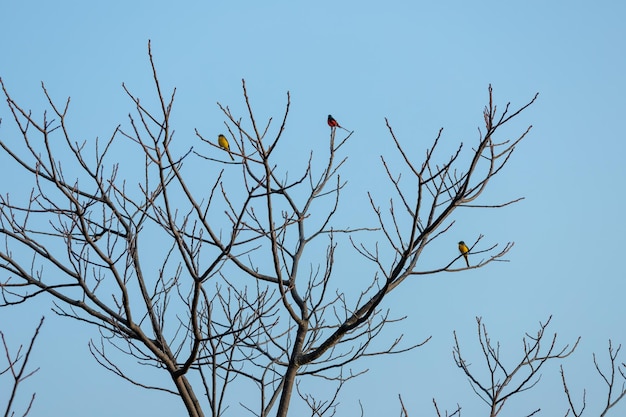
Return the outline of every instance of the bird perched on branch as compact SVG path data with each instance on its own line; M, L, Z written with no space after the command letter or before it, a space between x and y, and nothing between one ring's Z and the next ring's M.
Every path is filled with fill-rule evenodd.
M341 127L337 121L329 114L328 117L327 121L328 125L332 128L338 127L342 128Z
M459 251L460 251L464 258L468 268L470 267L468 256L469 249L465 243L463 242L465 241L460 241L458 244Z
M219 146L226 150L228 153L232 161L233 160L234 162L234 158L232 155L230 151L229 143L227 139L223 134L219 134L218 137L218 142Z

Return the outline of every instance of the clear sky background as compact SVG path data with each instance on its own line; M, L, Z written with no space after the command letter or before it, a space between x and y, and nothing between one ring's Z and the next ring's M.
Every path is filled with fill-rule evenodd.
M121 88L122 81L141 98L154 98L146 44L150 39L163 88L177 88L175 118L177 134L193 140L193 128L212 134L223 130L223 116L215 104L219 102L244 115L240 79L245 78L258 117L281 117L288 90L293 102L284 146L285 160L327 150L328 128L324 119L329 112L355 133L345 152L351 156L343 174L349 181L342 214L346 226L374 225L374 216L366 207L366 190L388 196L379 154L399 167L400 159L384 126L385 116L413 159L419 161L440 127L444 127L445 149L451 152L462 140L468 149L476 143L489 83L501 108L509 101L517 108L539 92L539 100L506 131L512 135L532 124L533 128L484 197L483 203L496 203L523 196L523 202L497 211L457 211L454 227L429 256L456 256L457 240L473 241L482 233L484 246L515 241L508 263L495 263L481 269L413 279L384 301L394 316L407 316L406 320L388 329L388 338L403 333L409 343L433 336L428 345L403 355L373 358L353 366L370 372L345 386L337 416L360 415L359 399L367 416L399 415L398 393L402 395L411 416L434 415L433 396L444 409L462 405L464 415L485 415L487 411L452 360L453 333L455 329L472 363L480 366L474 317L482 316L493 340L500 340L507 357L520 358L522 337L552 315L551 328L563 345L583 336L578 350L563 363L576 395L587 387L589 416L600 408L602 381L593 369L592 351L605 362L608 339L625 344L624 212L626 88L626 3L618 1L418 1L219 2L103 1L7 1L0 3L0 75L18 102L38 112L45 103L39 86L42 80L56 100L72 99L69 122L79 138L107 137L134 107ZM140 390L102 370L89 355L87 341L99 336L94 328L53 315L47 299L12 309L0 309L0 328L14 345L26 343L42 314L48 317L30 365L42 368L22 387L25 393L38 392L32 416L183 415L181 401L165 394ZM563 415L566 410L556 363L546 368L538 386L510 405L505 415L523 415L541 406L543 416ZM354 265L355 273L346 268L346 280L357 279L371 267L345 246L344 263ZM7 142L15 132L7 106L2 103L0 137ZM21 182L4 169L0 192ZM235 403L227 415L246 415ZM324 391L324 381L313 381L313 390ZM613 415L626 413L626 401Z

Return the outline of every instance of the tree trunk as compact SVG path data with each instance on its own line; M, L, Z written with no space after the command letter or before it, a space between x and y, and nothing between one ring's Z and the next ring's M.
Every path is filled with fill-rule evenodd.
M302 349L308 328L306 322L304 322L299 325L297 334L288 366L283 379L283 384L282 391L276 416L279 417L287 417L289 406L298 369L299 369L302 364L300 362L302 355Z
M173 376L173 380L190 417L204 417L202 409L193 390L186 377L184 375L180 376Z

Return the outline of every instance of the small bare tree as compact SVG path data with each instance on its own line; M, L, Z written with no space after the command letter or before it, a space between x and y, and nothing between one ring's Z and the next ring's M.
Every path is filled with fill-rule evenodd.
M59 106L41 85L50 108L39 119L16 102L2 82L2 89L24 145L18 148L15 140L0 142L0 147L33 182L32 193L0 196L0 235L4 237L0 258L8 277L2 280L3 305L10 306L44 293L53 297L57 314L80 320L100 328L101 340L90 344L93 356L105 367L135 385L179 395L190 416L221 416L233 401L227 388L235 381L257 387L258 396L239 403L256 416L286 416L295 391L313 415L333 415L338 393L345 382L359 374L347 366L367 356L407 352L428 340L403 344L402 335L375 349L373 342L385 326L397 321L383 299L409 277L465 269L452 267L461 255L454 248L435 269L421 270L417 265L424 248L453 228L451 216L458 207L501 207L518 200L483 205L477 201L493 177L499 174L530 127L510 140L497 141L496 133L535 101L536 96L517 110L497 109L490 86L483 126L465 164L462 144L443 160L439 155L440 131L420 163L406 151L387 120L387 126L402 163L392 165L380 157L395 197L382 210L373 191L368 196L377 225L347 227L336 224L345 182L341 172L353 132L330 129L328 153L319 167L311 152L307 162L295 177L282 170L276 153L283 142L291 101L288 93L285 111L279 122L257 120L244 81L242 90L247 112L242 117L220 104L230 145L227 154L214 139L217 135L196 130L197 142L192 146L176 140L171 120L175 92L165 95L149 50L157 101L153 109L124 86L136 110L124 128L117 126L106 140L77 142L66 122L70 100ZM148 383L116 365L107 344L168 374L173 385ZM347 292L345 272L336 269L337 248L341 245L359 253L373 268ZM479 268L501 259L513 245L483 247L479 235L469 247L469 256L483 254L483 259L470 267ZM308 377L318 377L335 382L335 395L317 399L299 383ZM116 161L121 154L138 164L121 164ZM201 402L198 391L203 390L208 403Z
M578 345L580 338L571 346L557 347L557 336L555 332L551 338L546 338L545 332L551 320L551 316L545 323L540 323L540 327L535 336L527 333L523 340L523 351L519 359L514 360L512 364L503 359L499 342L492 342L481 319L477 317L477 326L478 338L487 372L483 375L485 367L473 368L462 354L460 342L454 332L455 345L453 351L453 356L456 364L464 373L467 377L473 390L489 408L489 417L495 417L501 412L508 400L536 386L540 379L541 375L540 371L547 362L565 358L572 354ZM525 415L529 417L539 412L538 408Z
M23 347L21 344L16 353L12 355L4 333L0 330L0 336L5 354L6 362L6 366L0 367L0 377L6 376L11 380L9 392L4 394L8 394L4 416L6 417L15 415L13 408L19 386L25 380L33 375L39 368L32 370L27 370L27 365L36 340L45 319L42 317L35 331L25 352L23 352ZM27 406L22 416L28 415L37 394L33 393Z

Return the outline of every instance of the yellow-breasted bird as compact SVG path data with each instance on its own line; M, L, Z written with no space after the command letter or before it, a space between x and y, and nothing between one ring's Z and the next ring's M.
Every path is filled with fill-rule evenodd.
M234 162L234 158L232 155L230 151L229 143L227 139L223 134L219 134L218 137L218 142L219 146L226 150L228 153L232 161L233 160Z
M468 249L467 245L463 242L465 241L460 241L458 244L458 246L459 250L465 259L468 269L470 266L468 258L469 247Z

